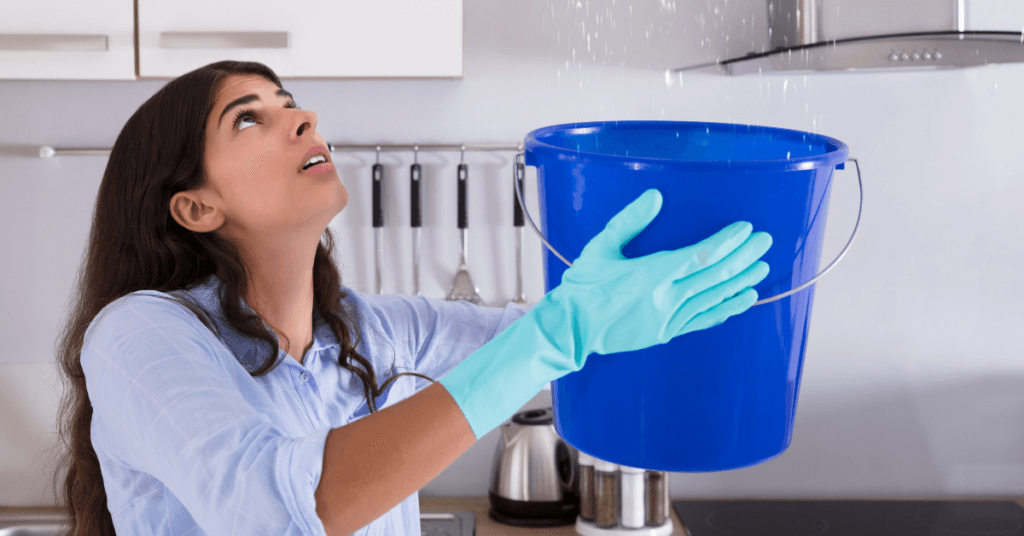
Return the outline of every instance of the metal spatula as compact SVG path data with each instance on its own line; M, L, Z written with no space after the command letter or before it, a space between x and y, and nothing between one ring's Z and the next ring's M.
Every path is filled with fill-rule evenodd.
M467 207L467 189L468 167L461 162L458 166L458 226L461 231L461 255L460 266L446 300L451 301L461 300L470 302L477 305L481 305L482 301L479 295L479 291L472 282L467 265L467 232L468 228Z

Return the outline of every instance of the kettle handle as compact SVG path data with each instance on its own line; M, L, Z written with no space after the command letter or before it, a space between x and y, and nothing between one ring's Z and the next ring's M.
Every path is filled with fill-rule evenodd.
M565 441L560 439L556 449L556 456L559 467L559 479L563 489L563 493L573 493L576 476L576 469L572 453L573 449ZM561 469L563 460L568 467L569 477L563 480L563 472Z

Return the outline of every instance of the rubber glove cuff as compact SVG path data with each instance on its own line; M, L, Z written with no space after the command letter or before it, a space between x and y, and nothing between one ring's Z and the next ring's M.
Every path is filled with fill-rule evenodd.
M558 299L558 293L553 291L548 293L528 312L510 325L498 335L471 354L439 381L449 392L464 414L478 440L512 416L551 382L571 372L580 371L585 361L585 356L579 355L580 342L579 329L574 323L568 307L571 302Z

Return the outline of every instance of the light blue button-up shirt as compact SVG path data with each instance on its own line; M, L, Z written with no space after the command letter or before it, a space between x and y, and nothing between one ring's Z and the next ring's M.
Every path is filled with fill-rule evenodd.
M340 346L325 321L314 312L314 338L302 364L282 350L283 362L263 378L249 375L256 367L254 344L224 323L220 303L222 282L214 275L188 292L214 318L223 338L208 330L191 312L150 290L134 292L111 303L94 318L86 333L81 359L92 409L91 440L99 459L110 512L119 535L326 535L315 509L314 493L321 476L327 432L369 414L360 378L338 365ZM396 373L414 371L437 380L529 310L512 303L500 309L412 296L363 294L346 287L345 306L361 316L359 352L373 364L379 384ZM357 535L418 536L420 532L418 492L359 531ZM431 383L417 376L404 376L392 382L377 400L378 409L396 404Z

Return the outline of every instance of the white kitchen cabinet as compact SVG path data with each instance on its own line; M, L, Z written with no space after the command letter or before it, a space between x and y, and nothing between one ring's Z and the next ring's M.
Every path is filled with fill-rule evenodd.
M28 2L0 0L0 79L107 80L135 80L135 62L133 0L35 0Z
M462 0L317 0L299 3L281 2L277 0L210 0L199 2L175 2L164 0L138 0L139 78L172 78L204 65L222 60L258 61L267 65L283 78L461 78L463 53Z

